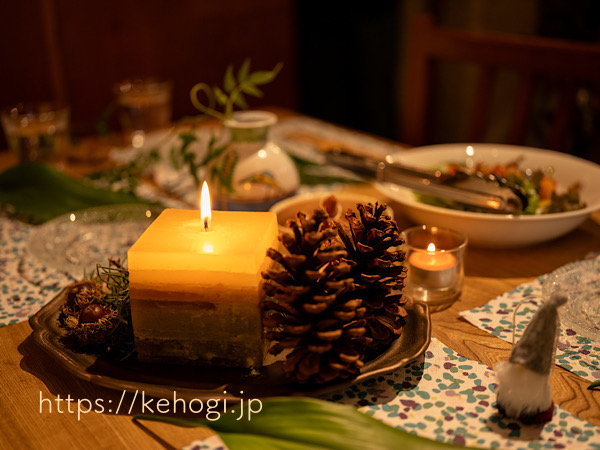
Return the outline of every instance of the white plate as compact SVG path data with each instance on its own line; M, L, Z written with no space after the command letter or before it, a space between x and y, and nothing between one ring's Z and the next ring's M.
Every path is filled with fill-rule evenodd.
M559 192L563 191L573 183L580 182L582 186L581 195L586 207L580 210L540 215L523 215L519 216L490 214L461 211L424 204L418 201L413 191L396 185L376 183L376 189L404 206L403 212L415 223L433 226L445 226L462 232L468 236L470 245L482 247L517 247L530 245L550 240L568 233L578 226L593 212L600 209L600 165L563 153L547 150L516 146L491 144L443 144L416 148L394 154L394 158L407 165L430 169L451 162L471 164L483 161L490 165L510 162L522 157L521 168L537 169L554 168ZM472 151L472 155L466 153L469 146Z

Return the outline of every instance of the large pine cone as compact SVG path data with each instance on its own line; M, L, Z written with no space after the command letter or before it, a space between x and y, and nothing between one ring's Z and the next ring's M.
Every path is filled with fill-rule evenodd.
M262 275L265 280L264 288L267 298L262 301L263 321L267 329L266 338L277 341L268 351L275 355L287 349L291 350L283 366L286 375L301 383L311 382L322 383L340 377L344 378L354 376L363 365L363 354L355 349L366 331L364 315L366 310L359 298L345 299L342 294L353 291L357 287L349 275L353 262L343 260L348 254L337 238L337 232L325 211L318 208L309 219L304 213L299 213L297 219L287 222L293 233L280 233L279 239L290 254L284 255L274 249L269 249L267 255L282 266L265 271Z
M361 286L360 297L366 310L364 317L367 323L367 332L362 342L377 350L388 345L401 334L407 312L404 307L407 301L402 294L406 272L404 265L405 253L397 248L403 243L396 222L385 213L386 205L377 203L374 205L370 204L358 204L359 218L351 209L345 214L349 227L344 228L340 223L336 223L340 237L345 245L352 268L347 276Z

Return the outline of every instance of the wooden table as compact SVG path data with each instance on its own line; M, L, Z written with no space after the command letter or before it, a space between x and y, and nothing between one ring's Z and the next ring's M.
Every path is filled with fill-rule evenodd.
M66 401L62 402L62 414L57 411L56 399L103 399L105 406L118 404L121 393L91 385L73 377L37 348L28 337L32 330L27 322L0 328L0 447L5 448L156 448L176 448L211 434L210 430L198 428L189 429L153 422L135 423L128 414L98 413L82 414L79 419L76 413L68 413ZM509 357L511 345L475 327L460 317L459 312L484 304L493 298L520 285L567 263L584 257L588 252L600 250L600 214L597 213L572 233L550 242L522 249L496 250L469 248L466 257L466 279L462 296L451 308L432 314L433 335L449 347L466 357L493 366L495 362ZM600 393L586 390L589 382L557 366L552 376L553 400L570 412L600 427ZM391 203L401 227L409 225L399 205ZM9 153L0 153L0 169L10 166L15 160ZM353 188L359 191L379 195L372 189L364 186ZM52 412L46 400L40 413L40 398L53 401Z

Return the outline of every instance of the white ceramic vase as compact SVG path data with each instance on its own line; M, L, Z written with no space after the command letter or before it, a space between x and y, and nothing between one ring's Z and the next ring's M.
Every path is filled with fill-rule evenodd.
M222 188L214 196L220 209L239 210L267 210L276 202L295 193L300 186L300 179L297 168L291 158L279 146L269 139L269 128L277 122L277 116L271 112L250 110L246 111L235 112L230 119L224 121L224 125L230 134L230 142L227 148L226 152L237 155L231 179L231 188L229 192Z

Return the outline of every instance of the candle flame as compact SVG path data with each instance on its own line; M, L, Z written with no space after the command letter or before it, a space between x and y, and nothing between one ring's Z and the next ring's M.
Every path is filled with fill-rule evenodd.
M430 252L434 252L436 251L436 247L435 247L434 243L430 243L427 248L427 251Z
M209 190L206 181L204 181L201 191L200 206L200 212L201 220L204 225L205 232L209 230L211 223L211 206Z

